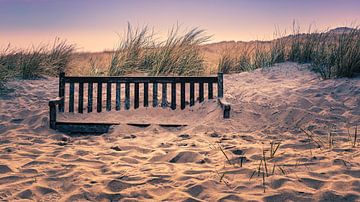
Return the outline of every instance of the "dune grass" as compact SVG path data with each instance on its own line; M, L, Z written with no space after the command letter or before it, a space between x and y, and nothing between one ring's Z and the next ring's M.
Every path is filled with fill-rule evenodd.
M308 33L304 34L300 33L300 27L294 24L293 27L293 34L285 37L281 37L266 43L261 41L250 42L254 45L250 52L239 49L239 53L234 54L233 52L225 51L220 57L218 65L218 69L226 73L230 73L246 71L270 66L276 63L288 61L302 63L309 63L314 71L319 73L323 79L346 77L352 77L360 72L360 29L357 27L348 29L345 31L336 33L328 31L313 31L309 28ZM250 68L240 68L240 54L247 55L247 63Z
M115 51L114 51L108 73L113 76L123 75L136 72L143 72L152 75L197 75L202 73L204 69L204 60L199 48L200 45L210 38L204 34L206 33L202 30L195 28L183 34L180 33L179 27L173 28L165 40L160 42L154 39L154 33L150 31L147 27L139 28L133 28L129 23L124 37L120 41L119 45Z
M10 79L14 78L29 79L35 79L44 76L55 76L59 74L59 72L66 71L68 67L68 63L70 62L70 58L75 50L75 46L67 43L67 41L56 38L52 44L47 44L36 47L34 46L28 49L23 50L14 48L9 44L8 46L0 50L0 87L4 89L6 82Z

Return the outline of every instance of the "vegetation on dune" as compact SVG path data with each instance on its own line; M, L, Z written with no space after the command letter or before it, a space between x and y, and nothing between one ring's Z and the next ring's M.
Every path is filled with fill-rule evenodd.
M11 47L10 44L7 47L0 51L0 86L4 87L5 83L8 79L13 78L32 79L41 77L46 75L51 76L58 75L59 72L64 71L68 68L68 63L70 62L70 58L73 53L75 49L75 46L67 43L65 40L61 40L56 38L52 45L47 44L36 47L32 47L26 50L19 50Z
M154 40L154 34L149 32L147 27L140 29L133 29L129 24L127 34L120 42L118 48L114 51L109 69L109 75L122 75L136 71L143 72L152 75L197 75L202 73L204 69L204 62L203 55L201 54L199 45L207 41L210 38L204 34L204 30L199 30L197 27L184 34L181 34L178 27L172 29L165 41L159 41Z
M253 70L270 66L276 63L288 61L303 63L310 63L313 70L317 72L325 79L343 77L351 77L360 72L360 31L359 27L351 28L339 28L328 31L313 31L309 30L307 34L300 34L300 27L294 23L292 35L286 36L277 30L275 34L275 40L269 41L259 41L244 43L242 45L225 49L220 55L218 63L218 71L226 73L233 73ZM121 39L116 49L107 53L89 54L85 57L87 64L79 63L81 71L86 68L86 72L79 73L93 76L102 75L109 75L116 76L139 72L151 75L199 75L205 73L205 64L204 53L206 49L201 49L201 45L208 41L210 37L206 35L204 31L197 28L192 29L184 33L180 31L179 27L174 27L163 41L156 40L154 32L147 27L139 28L133 28L129 23L126 34ZM32 79L41 77L46 75L55 76L62 71L68 71L69 63L82 57L79 53L74 56L75 46L67 43L67 41L56 38L52 44L46 44L24 50L14 49L10 45L0 50L0 88L4 88L6 81L12 78Z
M235 54L226 51L220 56L218 70L226 73L247 71L272 65L275 63L289 61L301 63L310 63L313 70L319 73L323 79L345 77L351 77L360 72L360 28L349 28L344 31L338 30L335 32L330 31L314 32L309 31L307 34L300 34L299 27L294 26L293 35L285 37L281 37L270 42L268 42L268 46L264 45L264 42L255 41L253 47L250 51L241 51ZM243 54L247 55L247 64L252 68L241 68L242 64L241 55Z

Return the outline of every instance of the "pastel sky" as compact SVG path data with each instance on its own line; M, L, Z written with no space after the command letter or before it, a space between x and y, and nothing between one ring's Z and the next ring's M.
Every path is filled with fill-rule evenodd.
M354 0L216 0L102 0L0 0L0 47L10 43L17 47L24 48L28 47L32 44L46 43L52 40L57 36L72 43L76 43L79 51L100 51L113 48L118 39L117 33L122 33L125 29L128 21L135 26L140 26L148 25L153 28L159 33L159 37L164 36L171 27L177 23L181 25L184 30L194 27L199 27L206 30L209 34L213 35L212 42L227 40L241 40L246 41L260 39L272 39L276 25L282 30L290 30L294 19L306 30L310 24L318 29L333 28L339 26L360 24L360 0Z

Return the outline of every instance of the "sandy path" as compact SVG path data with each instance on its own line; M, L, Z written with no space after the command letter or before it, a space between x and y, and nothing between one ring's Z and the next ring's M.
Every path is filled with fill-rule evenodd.
M182 116L174 117L169 110L159 110L149 113L155 121L167 116L180 121L190 123L188 127L177 129L169 129L153 126L144 129L123 125L114 128L110 133L99 136L89 136L71 137L48 129L48 100L57 96L57 79L11 82L10 87L17 90L0 99L0 200L71 201L210 201L280 201L284 200L307 201L360 201L360 145L352 147L347 132L348 125L352 135L355 125L360 125L360 78L321 81L303 66L290 63L284 63L265 70L225 76L225 95L232 104L232 116L230 120L220 119L220 111L216 110L215 103L209 102L196 106L193 111L186 111ZM273 158L269 159L269 151L266 152L269 177L265 178L265 194L261 176L256 175L249 181L252 172L257 169L262 157L262 148L268 151L271 141L281 141L280 147ZM299 128L314 132L314 138L320 138L324 143L320 149ZM328 141L328 131L333 133L333 144L331 149ZM240 166L240 156L244 156L244 163ZM275 163L275 171L271 173Z

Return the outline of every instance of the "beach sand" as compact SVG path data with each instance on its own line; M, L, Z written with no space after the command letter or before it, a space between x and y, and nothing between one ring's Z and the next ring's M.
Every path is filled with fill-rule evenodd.
M48 124L48 100L56 97L58 90L58 78L14 81L9 83L9 88L15 90L0 97L0 201L202 201L360 201L360 143L352 147L355 126L360 124L360 78L322 80L306 66L293 63L281 63L270 68L237 74L225 75L225 98L232 104L231 119L222 119L221 112L215 100L198 104L191 109L172 111L168 109L141 109L128 112L120 111L117 116L110 116L93 113L92 117L103 120L110 117L123 123L131 121L148 121L152 123L170 122L185 123L189 126L177 128L165 128L155 124L142 128L121 124L112 128L109 133L96 136L71 136L49 129ZM265 150L268 175L262 173L266 168L261 165L260 174L256 173ZM275 154L270 158L270 142L281 143ZM310 134L315 141L305 134L303 130ZM329 131L333 144L329 143Z

